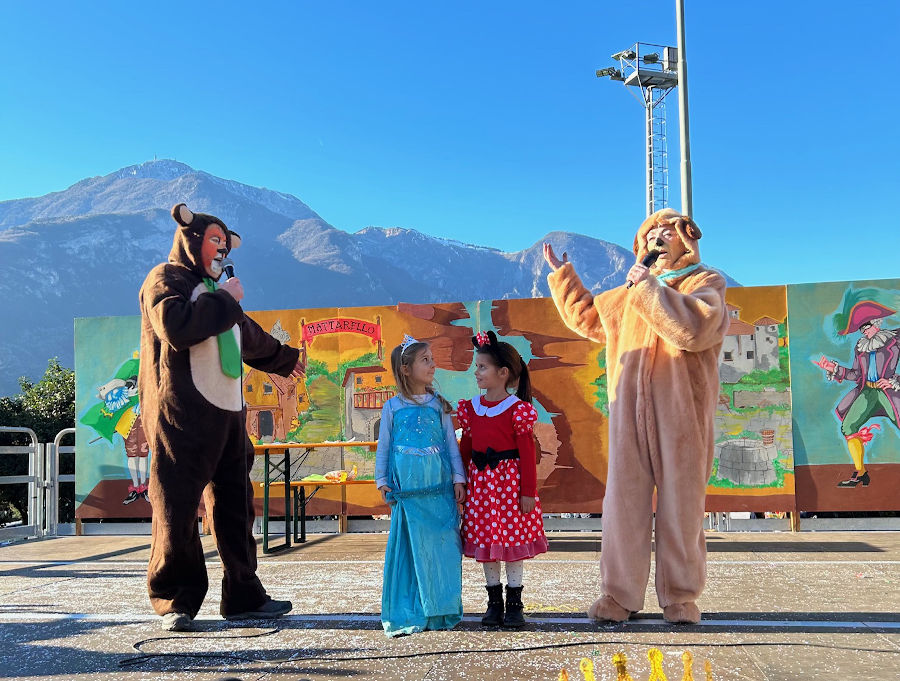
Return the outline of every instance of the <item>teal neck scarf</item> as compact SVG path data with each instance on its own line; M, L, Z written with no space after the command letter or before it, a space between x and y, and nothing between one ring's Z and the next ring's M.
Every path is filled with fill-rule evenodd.
M672 280L679 278L692 272L701 267L701 263L697 263L675 270L666 271L657 275L657 279L662 282L667 284Z

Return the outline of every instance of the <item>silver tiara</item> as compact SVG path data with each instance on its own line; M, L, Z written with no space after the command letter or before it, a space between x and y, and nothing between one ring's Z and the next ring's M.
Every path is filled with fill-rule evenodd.
M401 356L410 346L420 342L408 334L404 334L403 339L401 343Z

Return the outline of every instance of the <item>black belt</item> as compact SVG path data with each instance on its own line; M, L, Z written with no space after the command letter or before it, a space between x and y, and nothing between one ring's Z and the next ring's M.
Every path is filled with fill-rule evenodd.
M501 451L496 451L489 446L485 452L472 451L472 460L478 470L483 471L487 465L492 469L495 469L501 460L519 459L520 455L518 449L514 449Z

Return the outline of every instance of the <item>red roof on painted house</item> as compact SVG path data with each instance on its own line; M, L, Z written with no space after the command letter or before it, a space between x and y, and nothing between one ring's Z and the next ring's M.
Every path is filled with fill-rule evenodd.
M755 327L736 318L731 318L729 328L726 334L728 336L747 335L751 335L755 333Z

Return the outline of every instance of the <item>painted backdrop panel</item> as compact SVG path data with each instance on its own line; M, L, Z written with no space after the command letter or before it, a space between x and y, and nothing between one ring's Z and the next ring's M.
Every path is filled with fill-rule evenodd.
M476 394L471 336L478 331L493 329L500 339L512 343L530 366L539 421L537 425L539 490L546 512L601 512L608 461L606 372L604 347L579 337L564 326L549 298L352 308L259 311L248 314L283 342L299 347L306 372L296 381L245 368L242 387L247 407L248 432L254 442L373 441L380 436L380 406L396 392L388 355L406 333L431 343L437 364L437 388L453 403ZM729 289L728 300L734 320L720 362L723 379L717 422L717 458L709 489L709 510L792 510L793 472L784 287ZM137 374L139 317L76 319L77 496L79 517L149 517L150 508L142 493L151 454L141 436L139 412L132 376ZM364 447L316 450L293 472L295 478L355 467L360 479L374 478L374 455ZM355 488L346 491L324 490L311 502L310 514L384 514L375 489ZM263 477L261 457L251 475L257 484Z
M864 386L867 378L892 380L897 385L898 327L900 323L900 279L789 285L790 333L792 350L791 379L795 388L793 406L798 509L809 511L897 510L900 506L900 431L897 426L897 408L900 404L900 391ZM875 374L841 380L838 374L831 376L821 365L823 357L846 369L874 366ZM856 469L853 458L853 447L861 452L868 484L849 484ZM874 339L868 340L858 324L866 319L881 325L882 333ZM862 404L871 399L869 410Z
M715 458L707 492L707 509L715 511L790 511L794 509L794 469L791 415L791 385L789 373L789 350L787 332L787 306L785 286L728 288L726 302L731 320L719 359L720 391L715 422Z

